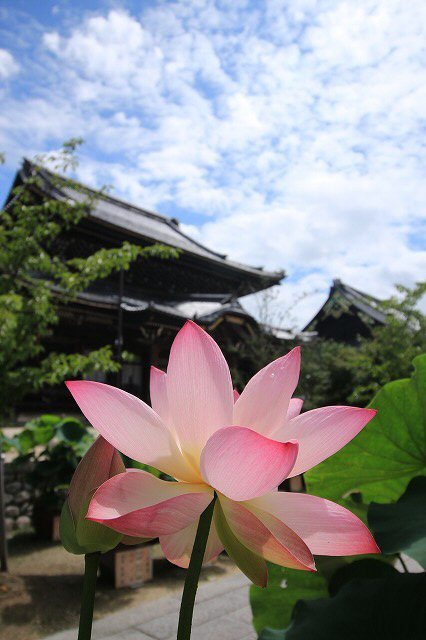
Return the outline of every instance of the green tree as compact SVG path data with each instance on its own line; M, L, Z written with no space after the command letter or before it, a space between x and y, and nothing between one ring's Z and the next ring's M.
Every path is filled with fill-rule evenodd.
M380 306L386 315L386 324L373 328L371 336L360 338L357 345L350 345L330 340L317 339L303 346L302 369L298 393L306 397L305 410L328 404L352 404L358 406L366 406L381 387L393 379L409 377L411 370L411 362L417 356L426 352L426 317L419 304L426 291L426 283L418 283L411 288L396 284L397 294L380 302Z
M381 302L381 306L387 317L386 324L373 329L371 338L363 338L360 342L355 365L355 378L354 390L347 399L363 407L367 404L383 385L395 379L409 377L411 373L411 363L416 356L426 352L426 317L419 305L426 292L426 282L420 282L411 288L401 285L396 285L397 294Z
M254 335L248 337L244 344L237 346L238 364L232 372L237 388L241 390L252 375L272 360L281 356L299 343L302 347L301 373L296 395L305 398L304 411L326 405L351 404L358 406L366 406L381 387L391 380L408 377L411 371L411 362L416 356L426 352L426 317L419 304L426 291L426 283L418 283L412 288L396 285L397 294L379 303L387 318L386 324L373 329L370 337L361 338L356 346L318 338L306 343L296 340L280 341L271 327L271 312L268 298L264 300L259 331Z
M345 404L353 391L356 377L356 369L358 354L356 347L331 340L316 339L311 342L303 344L302 349L301 374L296 394L304 398L304 411L322 406Z
M136 259L177 257L177 251L160 245L141 247L125 242L119 248L102 249L84 258L63 259L55 249L55 241L86 216L102 192L91 192L70 178L49 172L49 180L61 196L57 198L46 196L43 187L43 168L47 164L63 174L76 167L76 150L82 140L74 139L66 143L60 153L36 158L36 171L26 182L15 189L12 198L0 214L0 419L9 415L18 401L28 393L38 391L46 386L59 384L66 377L80 376L93 371L117 371L121 365L114 358L112 346L108 345L88 353L46 353L46 341L59 321L59 306L67 304L94 282L120 270L127 270ZM65 197L71 188L75 197Z

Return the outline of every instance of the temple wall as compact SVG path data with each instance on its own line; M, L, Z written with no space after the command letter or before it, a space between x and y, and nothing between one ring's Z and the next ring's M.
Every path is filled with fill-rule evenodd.
M31 517L33 508L34 494L33 488L25 480L26 472L25 468L19 469L14 468L9 464L5 464L5 520L6 533L8 537L17 532L23 532L29 530L32 525Z

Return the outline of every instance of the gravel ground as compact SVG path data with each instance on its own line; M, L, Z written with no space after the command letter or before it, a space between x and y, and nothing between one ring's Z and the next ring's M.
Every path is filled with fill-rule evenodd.
M77 624L81 583L84 562L82 557L69 554L58 544L37 541L30 537L11 539L9 546L10 559L9 574L0 574L0 640L34 640ZM157 544L153 549L154 559L154 581L136 589L127 588L115 590L107 578L99 579L95 609L95 619L127 607L132 607L172 593L182 586L185 575L185 571L178 568L161 558L161 551ZM211 581L234 573L238 570L227 557L220 557L214 565L203 570L201 581Z

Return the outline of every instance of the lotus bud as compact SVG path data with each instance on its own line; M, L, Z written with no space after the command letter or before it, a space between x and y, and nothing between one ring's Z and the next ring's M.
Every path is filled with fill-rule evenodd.
M60 525L60 534L62 543L66 550L74 554L86 554L96 552L104 553L116 547L123 535L99 523L93 522L86 519L87 510L91 499L96 489L108 479L125 471L125 467L117 450L100 436L85 454L76 469L71 481L67 498L62 509Z

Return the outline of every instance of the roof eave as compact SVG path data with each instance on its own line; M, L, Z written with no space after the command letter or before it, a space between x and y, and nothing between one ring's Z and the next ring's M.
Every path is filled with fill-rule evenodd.
M118 198L105 194L99 194L101 199L112 201L117 203L124 207L129 207L141 213L158 219L169 226L173 227L173 230L183 237L189 239L193 244L198 246L204 251L212 256L198 254L188 249L181 249L183 253L190 255L199 260L203 260L210 263L223 266L225 268L238 273L243 273L252 279L257 280L263 284L262 289L279 284L286 276L285 270L281 270L270 272L258 267L253 267L230 260L225 255L214 251L203 245L181 231L172 218L138 207ZM166 246L176 248L175 245L162 241L154 237L135 232L121 225L108 222L96 216L92 210L88 217L99 224L122 231L149 242L160 243ZM15 178L15 184L19 177L23 182L30 175L30 171L36 165L28 159L24 157L22 165ZM47 183L49 174L56 175L46 169L42 168ZM96 194L96 191L84 185L81 185L86 189ZM68 197L65 193L61 193L64 197ZM253 293L260 290L256 289Z

